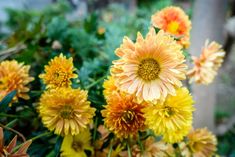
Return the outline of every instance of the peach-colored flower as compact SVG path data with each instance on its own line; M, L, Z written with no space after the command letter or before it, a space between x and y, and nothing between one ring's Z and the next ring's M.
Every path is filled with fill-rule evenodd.
M132 157L165 157L168 155L165 153L169 153L168 151L171 146L171 145L164 143L166 142L160 141L155 141L154 137L149 137L142 143L143 147L143 153L139 145L135 145L131 148L132 152ZM124 151L120 153L120 156L123 157L128 157L128 155L127 151Z
M154 29L152 27L144 40L143 36L139 33L135 44L129 38L125 37L121 46L116 51L116 55L120 57L120 60L113 61L113 65L111 69L111 73L114 78L116 86L122 91L126 92L130 94L134 94L139 102L146 101L156 102L165 98L168 94L175 95L175 88L182 86L181 80L185 79L185 76L187 67L184 63L184 56L181 50L182 47L170 36L161 31L157 35Z
M211 132L206 129L208 128L199 128L201 129L192 130L188 135L188 143L189 147L191 150L193 154L193 157L211 157L215 154L216 150L217 140L215 136Z
M183 45L183 46L187 48L190 44L189 39L191 27L191 23L188 16L185 13L181 8L177 7L169 6L171 7L167 7L158 12L157 12L153 15L152 16L152 22L153 26L163 30L168 33L176 37L177 38L179 38L179 43Z
M187 74L189 77L191 82L195 81L196 83L203 84L210 84L214 79L214 78L217 74L217 72L221 65L223 61L225 54L224 49L223 51L222 46L214 41L210 43L209 42L208 40L207 40L204 47L202 48L202 52L199 58L195 57L193 57L194 66L193 69L189 70Z

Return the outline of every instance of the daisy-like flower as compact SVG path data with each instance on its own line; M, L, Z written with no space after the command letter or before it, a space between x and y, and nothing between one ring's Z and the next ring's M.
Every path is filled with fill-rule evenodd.
M146 125L151 129L157 134L159 135L163 135L163 139L167 142L171 143L178 142L183 139L184 136L187 135L192 124L192 114L194 110L192 97L189 93L189 91L185 88L179 88L176 92L176 96L173 96L169 95L164 103L146 107L144 110L146 121Z
M16 147L17 141L17 136L15 136L7 146L4 146L4 135L3 130L0 126L0 156L3 157L29 157L28 153L27 155L27 150L30 145L31 145L32 141L33 140L29 140L21 144L21 146L16 150L15 150L17 146Z
M89 129L85 129L77 135L74 136L70 135L65 136L62 143L61 150L61 157L87 157L87 156L84 150L89 151L93 154L93 148L90 144L91 137Z
M184 64L185 60L181 50L182 47L170 36L161 31L156 34L154 28L151 28L145 39L144 39L140 33L138 33L136 43L133 43L129 38L125 37L122 46L116 50L116 54L121 58L113 62L113 65L111 69L111 73L114 78L116 86L122 91L132 94L136 95L138 102L147 101L156 102L160 100L165 98L168 94L175 95L175 88L182 86L181 80L185 79L186 70L187 68L186 64Z
M165 157L167 156L166 152L169 153L168 151L170 146L172 145L167 144L162 141L155 141L154 137L149 137L142 143L144 151L142 152L139 145L134 145L131 150L132 150L132 156L135 157ZM123 157L128 157L128 152L126 151L124 151L120 153L120 156Z
M157 12L153 15L152 16L151 20L154 27L161 29L177 38L179 38L179 43L183 45L185 48L189 47L190 43L189 39L191 27L191 23L188 16L185 13L181 8L170 6L172 7L167 7L158 12Z
M135 136L137 135L138 131L143 130L145 126L144 124L145 120L142 110L145 106L145 105L135 103L134 98L131 96L123 94L115 93L109 100L106 105L104 110L102 110L102 115L104 118L104 123L107 128L111 131L119 138L126 138L130 137Z
M48 65L45 66L45 73L38 76L43 80L43 81L46 85L47 88L67 87L69 87L71 84L71 80L72 78L76 78L78 77L77 74L74 74L75 69L76 70L73 65L73 58L71 57L67 59L62 53L61 54L50 61Z
M88 123L89 124L92 120L93 115L94 116L95 109L90 107L90 103L87 99L87 91L79 90L81 89L63 88L57 88L59 89L46 91L40 98L39 109L40 116L42 119L43 124L51 131L55 131L55 134L62 135L75 135L79 134L82 130L86 128Z
M29 99L29 97L27 93L29 90L28 84L32 81L34 80L34 78L29 76L29 71L30 67L29 65L25 65L22 63L18 63L17 61L13 60L11 61L4 61L0 63L0 101L8 94L14 90L18 91L17 92L16 96L13 99L13 101L17 101L19 99L17 98Z
M193 154L193 157L211 157L215 154L216 150L217 140L215 136L211 132L206 129L208 128L199 128L201 129L197 129L190 132L187 137L188 137L188 144Z
M193 69L189 70L187 74L189 77L191 82L195 81L196 83L203 84L210 84L214 79L214 78L217 74L217 72L221 65L223 61L225 54L224 49L223 51L222 46L214 41L210 43L209 42L208 40L207 40L204 47L202 48L202 52L199 58L195 57L192 58L194 63L194 65Z

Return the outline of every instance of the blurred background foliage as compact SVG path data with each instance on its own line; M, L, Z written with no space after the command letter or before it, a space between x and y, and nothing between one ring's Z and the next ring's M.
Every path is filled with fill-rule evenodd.
M16 129L23 134L28 139L41 134L47 131L43 126L37 112L37 103L42 92L45 88L38 76L43 71L44 67L50 59L62 53L69 57L73 57L75 66L79 75L79 80L74 80L73 87L80 87L84 89L89 89L89 99L92 105L97 109L94 121L96 126L103 123L101 118L100 111L105 103L102 93L102 81L108 74L108 70L111 63L116 57L114 53L115 49L120 45L124 36L134 39L138 31L144 34L149 30L151 15L156 11L172 4L172 0L145 1L143 0L138 2L138 6L134 15L127 10L123 5L115 4L111 4L104 8L97 10L93 10L84 17L77 17L74 19L67 18L73 10L72 6L66 1L61 1L49 6L42 10L33 10L29 9L25 10L6 9L8 16L8 20L3 25L9 29L9 32L0 32L0 60L9 59L14 59L31 65L31 75L36 78L31 84L31 90L29 93L31 98L29 101L21 100L18 104L14 104L4 112L0 111L0 123ZM33 142L29 149L29 154L36 157L43 156L51 157L58 155L61 142L61 138L51 134L45 137L39 138ZM218 137L219 141L218 154L225 155L235 156L235 129L228 131L225 135ZM226 117L226 113L217 113L218 121ZM13 136L11 132L5 131L6 140ZM189 8L186 12L191 16L192 10ZM91 137L97 138L95 135Z

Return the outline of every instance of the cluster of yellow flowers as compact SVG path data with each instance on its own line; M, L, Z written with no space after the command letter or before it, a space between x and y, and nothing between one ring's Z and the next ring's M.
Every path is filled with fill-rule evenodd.
M221 45L215 42L210 43L206 43L199 58L192 57L195 65L193 69L189 70L185 62L185 57L183 53L183 48L188 48L190 44L189 40L191 27L191 23L188 17L183 10L177 7L168 7L152 15L152 24L145 38L138 32L135 43L127 37L124 37L122 45L115 52L119 59L115 60L110 69L110 74L103 84L104 90L103 94L107 103L101 113L104 118L104 126L121 142L126 141L131 144L131 153L133 157L172 156L176 150L180 150L184 156L207 157L214 155L216 148L216 139L214 135L205 128L193 130L192 125L194 106L194 102L190 93L186 87L183 87L182 81L188 76L191 82L195 81L196 83L207 84L211 83L222 63L225 52L221 49ZM63 156L71 156L86 157L85 149L96 155L100 153L99 157L110 155L110 151L98 152L94 152L94 148L90 145L90 125L95 114L95 108L92 108L88 99L88 91L72 88L72 80L78 77L74 66L72 57L68 58L61 54L50 61L45 67L45 72L39 76L45 85L45 90L39 99L38 111L44 125L51 131L64 137L61 150ZM12 61L4 61L0 63L0 101L13 90L18 91L13 101L17 101L20 98L29 99L27 93L30 89L26 86L34 79L29 74L29 66L26 66L14 60ZM149 132L153 131L154 134L162 137L162 141L156 141L153 135L149 133L143 141L142 146L135 144L141 142L139 133L144 131ZM128 156L131 154L122 146L118 146L111 154L111 156ZM178 148L174 148L171 144L178 143ZM106 132L102 140L108 138ZM188 139L182 142L184 138Z

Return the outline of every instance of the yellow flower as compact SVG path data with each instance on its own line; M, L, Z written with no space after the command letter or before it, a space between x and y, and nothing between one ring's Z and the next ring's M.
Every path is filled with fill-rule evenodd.
M225 54L224 49L223 51L222 46L214 41L209 44L209 41L207 40L204 47L202 48L202 52L199 58L195 57L193 57L194 66L193 69L189 70L188 73L187 73L190 78L191 83L192 82L195 81L196 83L203 84L210 84L214 79L214 78L217 74L217 72L221 65L223 61Z
M213 135L209 130L208 132L207 128L199 128L201 129L197 129L190 132L187 137L188 137L188 144L190 148L193 153L193 157L211 157L215 154L216 150L217 141L215 135Z
M103 86L104 90L103 93L106 100L107 100L112 97L113 94L117 92L119 92L119 91L116 85L115 86L115 81L113 77L112 76L108 76L108 79L104 81Z
M178 142L183 139L183 136L187 135L192 124L192 113L194 109L193 104L192 96L190 95L188 90L185 88L180 88L176 91L176 95L174 96L169 95L166 99L166 101L162 104L153 105L145 108L144 110L146 121L147 126L151 129L157 134L159 135L163 135L163 139L167 142L171 143Z
M183 45L185 48L189 47L190 43L189 39L191 27L191 22L189 19L189 18L181 8L170 6L172 7L167 7L160 11L155 13L156 14L152 15L152 22L153 26L165 31L166 32L178 38L180 38L179 41L179 43Z
M39 110L40 116L42 119L43 124L50 130L55 132L55 134L62 135L75 135L79 134L82 130L86 128L88 123L89 124L92 120L93 115L94 116L95 109L90 107L90 103L87 99L87 91L79 90L81 89L61 88L57 88L59 89L47 91L41 96L39 106Z
M73 59L71 56L68 60L61 52L61 54L50 61L48 66L47 64L45 67L45 73L38 76L43 80L43 81L46 85L47 88L67 87L69 87L71 84L71 79L73 78L77 78L77 75L73 73L76 70L73 65Z
M168 94L175 95L175 88L182 86L181 80L185 79L185 76L187 67L184 63L184 55L182 54L181 47L173 38L161 31L157 35L152 27L144 40L140 33L138 33L136 44L126 37L124 38L123 43L120 48L116 49L116 54L121 58L113 62L113 65L111 69L111 73L114 78L116 86L122 91L132 94L136 95L138 102L147 101L156 102L156 101L164 99Z
M18 91L17 92L16 96L13 99L13 101L18 101L18 98L29 99L29 97L27 93L29 90L28 85L32 80L33 82L34 78L29 76L29 71L30 67L29 65L25 65L22 63L18 63L17 61L13 60L11 61L2 61L0 64L0 101L8 94L14 90Z
M102 115L104 118L104 123L107 128L111 131L115 133L117 137L122 138L126 138L134 136L139 132L137 131L144 129L144 124L145 120L143 116L144 116L142 110L144 107L144 105L138 104L134 102L134 98L132 96L116 93L109 100L106 105L104 110L102 110Z
M77 135L73 136L72 135L68 135L64 137L61 147L61 156L64 157L87 157L87 156L84 150L89 151L93 154L93 148L90 144L91 137L89 129L85 129Z

